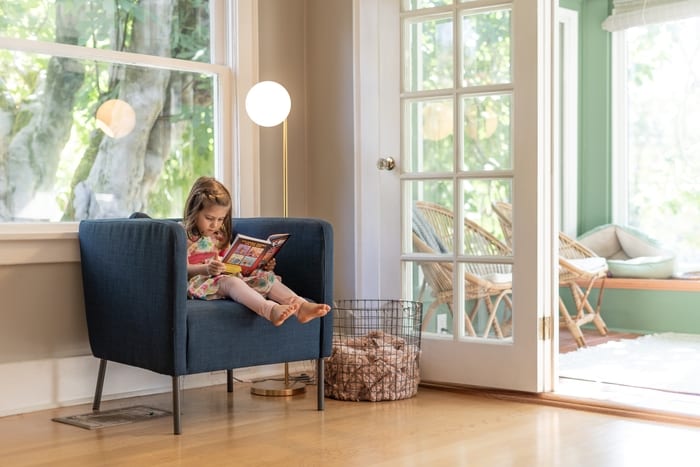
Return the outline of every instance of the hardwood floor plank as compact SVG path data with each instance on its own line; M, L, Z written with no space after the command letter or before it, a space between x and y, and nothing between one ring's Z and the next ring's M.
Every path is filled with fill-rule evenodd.
M252 396L247 384L237 384L233 396L226 393L225 386L186 390L183 399L183 433L179 436L172 435L172 419L167 417L119 426L93 430L52 422L50 418L90 412L89 404L0 418L0 458L6 466L98 466L241 465L378 466L415 465L599 466L650 465L646 461L675 466L691 465L700 428L641 421L557 407L497 399L476 394L421 387L416 397L400 401L370 402L349 402L327 399L325 412L316 411L313 385L305 394L288 398ZM104 402L104 409L141 404L169 410L170 394Z

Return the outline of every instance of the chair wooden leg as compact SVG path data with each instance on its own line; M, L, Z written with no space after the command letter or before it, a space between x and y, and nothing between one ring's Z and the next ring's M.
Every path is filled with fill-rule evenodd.
M602 300L605 288L605 282L606 278L605 275L602 279L598 295L595 312L596 316L593 322L596 327L601 335L607 335L607 326L602 317L600 313Z
M173 410L173 428L174 434L178 435L181 434L181 403L180 401L182 376L172 376L172 388Z
M425 331L430 319L437 309L437 308L441 303L437 300L436 300L432 302L432 303L425 315L424 314L422 325L422 330Z
M592 290L595 279L591 279L588 284L585 292L575 283L575 287L578 299L577 301L578 319L580 320L587 318L586 322L593 322L598 331L602 335L607 335L607 326L600 314L600 308L602 300L602 296L603 288L601 288L595 310L589 302L590 293ZM574 293L574 285L572 285L572 293Z
M324 359L322 358L318 358L316 363L317 367L316 375L317 385L317 410L323 411L325 406L325 372Z
M600 335L607 336L607 326L600 314L600 310L598 309L594 310L588 301L586 300L584 304L584 307L588 313L592 316L591 322L594 324Z
M233 370L231 369L227 369L226 372L227 388L227 392L232 393L234 388L233 387L234 383L233 376Z
M94 411L99 411L101 403L101 400L106 369L107 360L101 358L99 367L97 380L92 409Z
M476 337L476 332L473 323L478 311L481 299L474 299L474 304L470 312L465 318L465 325L468 336L472 337Z
M489 334L491 329L494 325L495 317L495 308L490 296L486 296L483 300L484 304L485 304L488 318L482 335L483 338L487 338ZM500 328L496 333L500 332Z
M564 324L572 335L573 336L578 347L586 347L585 339L577 323L572 319L567 310L560 296L559 301L559 306L560 314L563 320Z
M500 323L496 315L500 304L507 295L507 291L504 291L499 294L493 303L490 296L485 297L484 301L486 303L488 315L488 320L483 335L484 338L488 338L492 326L497 337L503 339L504 335L501 328Z
M513 324L512 301L509 294L513 292L510 292L504 295L503 299L506 304L504 308L503 317L503 322L501 327L504 337L508 337L512 336ZM508 312L510 316L506 319Z

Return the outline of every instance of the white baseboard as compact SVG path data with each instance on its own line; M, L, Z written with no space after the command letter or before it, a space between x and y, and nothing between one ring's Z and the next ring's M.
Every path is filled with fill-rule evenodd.
M0 417L60 407L92 403L99 364L99 360L91 356L76 357L0 364ZM172 388L172 379L168 376L116 363L108 362L103 391L103 400L111 400L144 395L170 392ZM234 370L234 378L245 381L276 377L283 374L283 364L276 364L238 369ZM222 384L226 383L226 371L212 372L186 376L183 384L185 389ZM313 371L314 366L308 361L290 363L289 368L292 373Z

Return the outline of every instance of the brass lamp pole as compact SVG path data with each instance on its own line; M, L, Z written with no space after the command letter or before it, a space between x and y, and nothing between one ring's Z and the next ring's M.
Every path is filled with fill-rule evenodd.
M283 123L282 185L283 191L283 216L288 218L288 184L287 117L291 109L291 99L286 89L278 83L271 81L262 81L253 86L247 94L245 103L247 115L257 124L266 127L273 127ZM267 380L255 383L251 388L251 393L258 395L271 396L289 396L302 393L306 390L304 382L290 382L289 373L289 365L285 361L284 368L284 380Z

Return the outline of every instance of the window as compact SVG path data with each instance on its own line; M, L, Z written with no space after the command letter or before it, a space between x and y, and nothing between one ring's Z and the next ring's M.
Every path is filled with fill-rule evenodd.
M124 217L135 211L146 211L156 217L179 217L191 182L199 175L215 175L218 155L229 151L221 147L219 130L220 95L231 95L225 67L212 64L212 45L218 37L226 37L226 31L212 31L210 5L222 3L204 0L176 0L58 1L22 0L0 4L0 135L0 223L76 221L85 218ZM110 125L121 122L127 126L110 130ZM119 104L105 113L104 105ZM99 126L96 116L107 115Z
M555 53L555 68L557 72L554 90L555 111L559 118L554 118L554 150L558 169L554 178L560 198L558 217L559 221L558 228L569 236L576 236L578 216L578 110L578 76L579 72L578 61L578 54L570 52L579 50L578 40L579 34L579 16L577 11L564 8L557 8L558 27L554 45Z
M698 126L700 119L700 17L634 27L614 34L613 120L613 156L616 173L614 177L614 222L634 226L674 250L682 270L696 270L700 265L700 144Z

